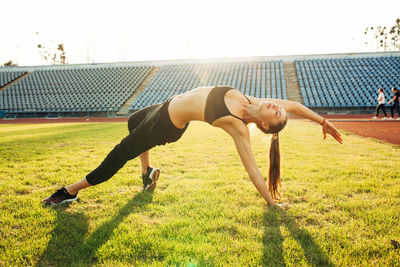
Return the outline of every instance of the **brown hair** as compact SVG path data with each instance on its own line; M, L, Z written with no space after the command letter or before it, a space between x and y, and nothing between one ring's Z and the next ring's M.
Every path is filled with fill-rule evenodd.
M263 129L260 125L256 125L260 130L267 134L272 134L269 155L268 181L269 191L273 199L278 200L280 199L280 190L281 186L280 179L280 157L279 136L279 132L283 129L287 122L287 116L284 121L276 125L270 125L268 130Z

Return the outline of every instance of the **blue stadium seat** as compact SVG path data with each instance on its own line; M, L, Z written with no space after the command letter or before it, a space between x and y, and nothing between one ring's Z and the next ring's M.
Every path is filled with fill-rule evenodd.
M282 61L258 61L256 62L242 62L203 64L191 64L169 65L162 66L160 70L144 90L129 108L131 110L137 110L153 104L159 103L176 94L183 93L200 86L206 86L225 85L237 88L246 94L258 97L277 97L287 99L287 91Z
M85 111L92 107L98 107L101 105L112 107L116 104L120 108L124 103L135 91L151 71L154 67L146 66L96 66L92 67L66 66L62 68L49 67L36 69L23 78L13 83L0 92L0 109L5 107L9 108L16 108L22 112L24 109L35 108L44 112L66 112L70 110L81 111ZM13 80L25 74L27 72L0 70L0 86Z
M396 79L391 79L399 74L400 66L400 57L395 57L349 58L344 59L336 58L330 58L314 60L295 60L295 65L299 82L301 94L304 100L305 105L311 107L314 103L318 104L317 94L313 93L313 87L320 91L319 96L326 100L321 102L321 107L371 107L375 105L376 92L379 87L390 87L395 85ZM334 102L329 102L334 94ZM305 100L310 96L312 101ZM361 103L355 100L360 99ZM384 66L392 66L390 67L382 67Z

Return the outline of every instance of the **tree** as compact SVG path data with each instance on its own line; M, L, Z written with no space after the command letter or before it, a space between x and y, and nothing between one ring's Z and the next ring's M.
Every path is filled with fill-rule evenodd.
M64 50L64 46L61 42L61 44L58 44L58 46L57 50L61 51L60 52L60 64L66 64L66 55Z
M13 62L14 61L10 60L7 62L2 64L2 66L18 66L18 64Z
M400 18L396 19L396 20L394 25L390 27L383 26L367 27L364 33L366 35L372 35L375 40L376 38L377 44L377 50L383 49L383 51L400 51ZM364 43L368 44L368 42Z
M42 58L43 59L47 62L51 63L52 64L67 64L66 59L66 54L64 48L64 44L62 43L55 45L54 41L46 42L40 41L37 45L37 47ZM39 32L36 32L36 35L39 35Z

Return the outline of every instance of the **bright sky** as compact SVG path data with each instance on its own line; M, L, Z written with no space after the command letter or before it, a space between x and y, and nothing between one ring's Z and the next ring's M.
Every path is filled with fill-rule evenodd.
M195 58L290 55L359 52L377 52L376 45L365 45L366 38L364 34L365 27L380 25L392 26L400 15L400 0L366 0L362 1L348 0L318 0L314 1L288 0L261 1L251 0L236 1L232 0L138 0L124 1L120 0L106 1L73 0L63 1L21 0L1 1L2 19L0 50L0 65L10 60L21 65L41 65L45 63L40 57L36 44L64 43L68 63L109 62Z

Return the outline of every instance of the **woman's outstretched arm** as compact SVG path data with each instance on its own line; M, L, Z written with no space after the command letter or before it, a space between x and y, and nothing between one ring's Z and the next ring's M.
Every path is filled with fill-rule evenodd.
M300 103L294 101L275 99L261 99L250 96L248 96L252 103L257 104L261 101L270 101L282 106L287 112L300 117L311 120L318 123L322 125L323 133L325 140L327 132L333 137L340 143L342 143L341 135L334 125L330 122L310 109L306 107Z

